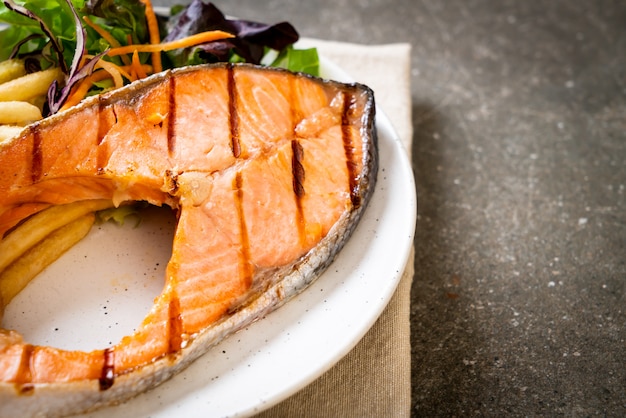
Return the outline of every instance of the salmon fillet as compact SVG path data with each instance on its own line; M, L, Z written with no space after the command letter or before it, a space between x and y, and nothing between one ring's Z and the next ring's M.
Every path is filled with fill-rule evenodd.
M16 224L47 207L85 200L110 200L114 206L136 201L170 206L177 212L177 225L163 290L136 331L112 346L89 352L64 350L29 344L13 331L0 333L0 416L61 415L76 413L123 401L168 379L220 340L275 309L308 286L330 264L356 226L373 193L377 170L377 160L374 98L371 89L359 84L344 84L277 69L241 64L218 64L184 68L161 73L112 92L91 98L78 106L29 126L10 143L0 146L0 236L8 236Z

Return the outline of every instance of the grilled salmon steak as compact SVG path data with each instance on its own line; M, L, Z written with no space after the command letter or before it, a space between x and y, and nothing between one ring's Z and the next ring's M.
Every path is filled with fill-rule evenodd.
M76 413L123 401L168 379L226 336L270 312L306 287L328 266L356 226L373 192L377 170L374 96L370 89L360 84L344 84L277 69L241 64L221 64L190 67L164 72L111 92L90 98L79 105L26 127L19 136L0 146L0 237L8 238L14 227L35 213L52 206L89 200L117 206L135 201L171 206L178 216L171 258L167 266L164 288L135 332L112 346L89 352L65 350L27 343L16 331L0 331L0 416L59 415Z

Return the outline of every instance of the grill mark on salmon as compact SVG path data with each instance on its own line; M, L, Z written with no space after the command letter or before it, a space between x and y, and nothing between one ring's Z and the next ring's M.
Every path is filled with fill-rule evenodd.
M239 121L237 107L237 92L234 74L234 70L232 65L227 65L227 72L228 104L229 126L230 138L232 153L235 158L239 158L241 154L241 147L239 135Z
M26 383L18 385L19 396L29 396L34 394L35 390L35 385L31 383Z
M304 156L303 146L301 145L296 138L291 141L292 157L292 174L293 180L292 180L297 212L296 213L296 224L298 229L298 233L301 243L304 243L306 238L305 223L302 204L302 199L305 194L304 184L305 176L304 167L302 163Z
M109 347L103 350L103 363L102 370L100 376L98 380L99 386L99 390L103 391L107 390L113 386L115 379L115 353L114 348Z
M109 123L104 111L107 105L106 101L104 100L102 96L98 96L97 107L97 118L98 124L96 145L99 146L101 145L105 137L111 128L113 124ZM98 167L102 167L99 164Z
M305 177L305 172L302 163L304 157L304 153L302 145L298 142L299 141L295 139L291 141L292 157L292 165L293 187L294 193L297 198L297 201L300 202L300 200L305 194L305 190L303 185Z
M97 174L102 175L108 158L108 147L103 142L107 134L113 125L113 123L110 123L105 112L107 104L106 103L102 96L98 96L98 103L96 108L97 116L97 132L96 145L97 149L96 164L96 170Z
M173 154L176 142L176 83L175 78L170 75L168 78L168 91L169 93L167 121L167 145L169 156Z
M241 173L237 172L234 180L235 200L235 204L237 212L237 216L239 221L239 231L241 238L241 244L239 262L239 274L240 278L246 287L250 285L252 281L253 269L250 260L250 246L244 210L243 207L244 194L243 187L243 181Z
M34 350L34 346L30 344L26 344L23 349L15 379L15 383L17 388L20 393L26 393L23 389L24 387L29 385L32 381L32 374L31 365L32 355Z
M297 122L303 119L302 110L297 99L297 90L296 79L289 79L289 90L291 106L292 138L291 142L292 160L292 175L293 189L295 197L296 209L296 225L298 229L298 233L301 245L305 243L306 239L305 222L302 204L302 199L305 194L304 184L305 172L303 164L304 150L297 137Z
M168 328L168 342L169 344L168 353L171 354L178 352L182 348L183 342L182 333L183 335L183 326L181 312L180 300L174 289L171 292L171 299L169 303Z
M348 172L350 196L352 205L357 209L361 203L358 187L359 187L358 183L357 164L354 160L354 146L352 138L352 133L350 121L353 105L354 107L353 98L344 92L343 97L342 128L342 135L346 160L346 164Z
M86 199L110 199L116 202L143 200L159 205L172 205L179 217L164 290L136 332L112 347L87 353L16 343L0 351L0 416L3 410L64 414L82 412L94 406L123 401L168 379L220 340L272 311L307 287L332 261L357 224L373 192L377 168L373 94L366 86L332 82L281 70L237 64L192 67L166 72L104 95L86 100L83 104L33 125L9 145L0 146L0 237L28 216L48 206ZM5 391L7 382L15 386L12 394ZM204 94L212 105L203 106ZM15 397L15 392L32 395ZM50 396L58 400L51 407Z
M31 175L32 183L34 183L41 179L42 175L42 162L41 139L39 130L36 125L32 132L33 141L32 150L32 154Z

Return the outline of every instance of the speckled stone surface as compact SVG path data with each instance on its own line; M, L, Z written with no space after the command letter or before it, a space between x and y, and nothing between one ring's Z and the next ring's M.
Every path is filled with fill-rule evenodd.
M360 43L410 42L412 46L413 152L419 203L411 319L412 359L412 412L414 416L512 416L626 416L626 1L554 0L550 2L470 0L428 1L403 0L247 1L215 1L225 13L267 22L289 20L303 36Z

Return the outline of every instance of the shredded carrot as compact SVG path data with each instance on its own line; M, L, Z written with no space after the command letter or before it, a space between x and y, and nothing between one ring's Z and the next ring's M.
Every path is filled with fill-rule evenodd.
M145 7L145 11L146 19L148 27L150 43L154 45L161 43L160 37L157 18L155 13L153 7L151 0L141 0ZM161 72L162 68L161 55L160 56L161 51L153 51L152 54L152 64L156 72Z
M132 56L131 73L134 77L134 79L141 79L147 77L147 73L146 72L143 68L139 59L139 56L137 51L135 50Z
M111 47L120 47L121 45L112 35L112 34L96 24L87 16L87 15L83 16L83 20L106 41L108 42ZM125 65L130 65L131 63L130 59L126 56L122 54L121 58Z
M116 48L111 48L106 55L111 56L115 56L132 53L135 50L142 52L168 51L170 50L188 47L196 45L221 39L225 39L234 37L234 35L221 31L208 31L189 36L178 40L157 44L145 44L123 46Z
M102 60L99 60L95 67L97 68L101 68L108 72L111 76L114 82L115 88L121 88L124 84L122 77L124 77L130 81L133 81L130 74L120 67L110 62Z
M83 79L77 86L73 88L70 95L60 110L64 110L77 104L85 98L93 85L98 82L103 80L112 78L112 74L103 68L101 68L95 71L90 75ZM138 68L135 68L136 71L140 71L145 74L151 73L153 70L152 66L146 64L142 65L140 64ZM120 73L127 73L132 70L131 66L125 66L121 67L118 67Z

